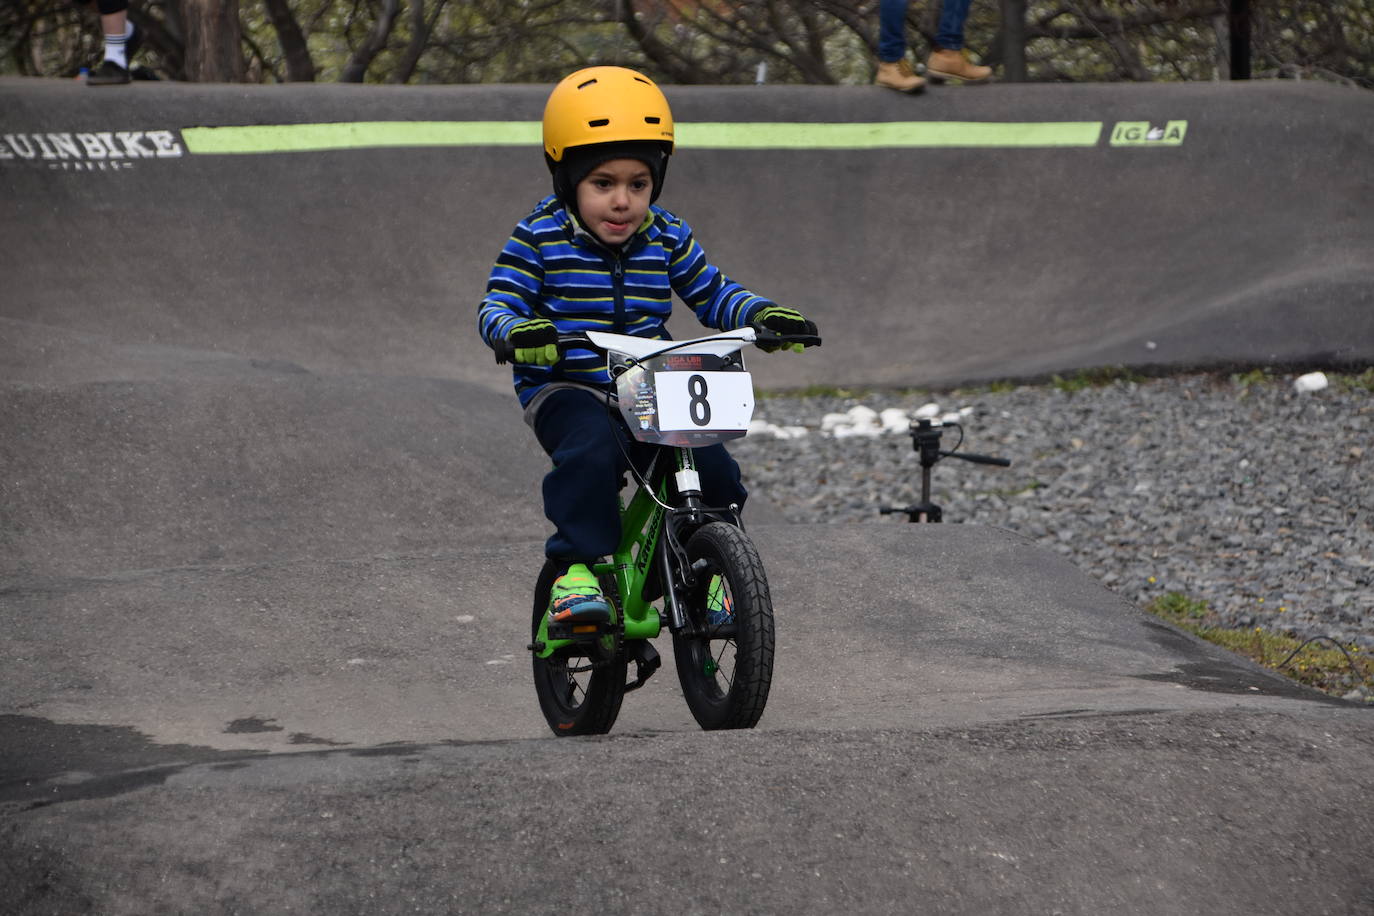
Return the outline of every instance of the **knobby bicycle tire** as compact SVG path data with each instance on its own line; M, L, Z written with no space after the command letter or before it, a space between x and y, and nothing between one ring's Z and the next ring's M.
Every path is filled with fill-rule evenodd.
M570 648L566 656L532 657L532 674L541 709L552 731L559 736L602 734L609 732L617 718L625 692L627 661L622 645L615 645L609 659L599 659ZM537 638L542 617L547 612L550 592L558 571L554 563L547 560L536 583L532 612L532 638ZM573 670L594 665L590 670L579 672ZM603 589L610 583L603 581Z
M774 619L771 598L763 566L754 545L741 529L721 521L703 525L690 537L686 548L689 559L697 571L696 583L687 596L686 615L704 636L689 637L674 633L674 655L679 679L686 701L699 725L705 730L753 728L764 712L771 684L775 646ZM708 595L717 576L722 581L732 614L733 633L709 627Z

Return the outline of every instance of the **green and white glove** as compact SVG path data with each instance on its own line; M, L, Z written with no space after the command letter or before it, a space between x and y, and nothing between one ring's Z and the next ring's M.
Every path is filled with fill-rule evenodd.
M559 357L557 328L550 320L539 318L523 320L513 326L506 336L506 340L514 349L514 363L548 366L555 364Z
M818 335L818 330L816 324L794 309L773 305L761 309L754 318L753 323L775 333L789 335ZM788 343L775 347L763 347L768 351L779 349L800 352L805 348L802 343Z

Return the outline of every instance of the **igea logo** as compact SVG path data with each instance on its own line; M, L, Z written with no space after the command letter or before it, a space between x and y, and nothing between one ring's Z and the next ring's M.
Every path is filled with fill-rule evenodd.
M150 130L144 131L69 132L45 133L17 133L0 135L0 162L25 162L53 169L90 171L132 168L138 160L179 158L186 152L175 130Z
M1170 120L1162 126L1154 126L1149 121L1135 122L1117 122L1111 134L1110 146L1181 146L1187 131L1187 120Z

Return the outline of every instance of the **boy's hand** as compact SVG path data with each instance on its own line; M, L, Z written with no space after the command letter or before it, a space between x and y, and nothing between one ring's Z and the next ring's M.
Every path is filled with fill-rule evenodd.
M763 308L754 318L754 323L778 334L793 335L818 335L818 330L816 324L794 309L774 305ZM790 350L794 352L801 352L805 347L800 343L790 343L775 347L765 347L766 352L776 349Z
M513 326L506 336L507 342L515 348L514 363L549 366L558 362L558 333L554 323L545 319L537 318L525 320Z

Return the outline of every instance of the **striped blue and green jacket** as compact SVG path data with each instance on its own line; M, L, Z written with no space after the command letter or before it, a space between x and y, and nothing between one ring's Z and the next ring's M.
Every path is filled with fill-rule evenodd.
M501 338L517 323L532 316L550 319L562 332L597 330L664 339L674 292L693 310L704 325L722 331L747 325L759 311L772 303L737 284L709 262L687 223L669 211L653 205L638 232L617 253L578 226L556 197L549 196L518 224L496 260L478 314L479 332L488 345ZM587 350L573 350L555 367L516 365L513 371L515 387L522 405L528 405L543 387L554 382L574 382L602 387L610 383L603 358Z

